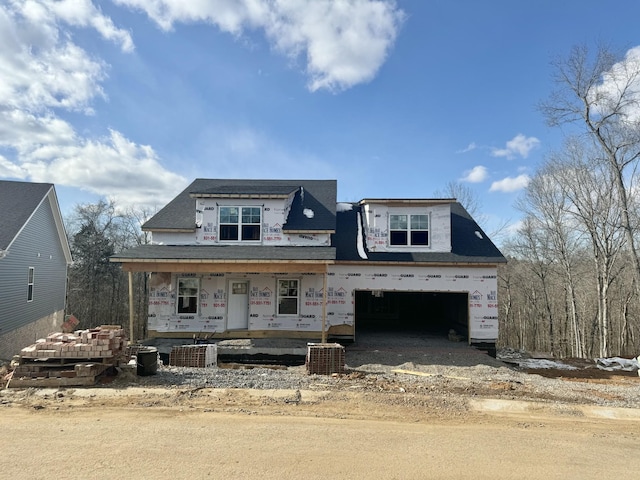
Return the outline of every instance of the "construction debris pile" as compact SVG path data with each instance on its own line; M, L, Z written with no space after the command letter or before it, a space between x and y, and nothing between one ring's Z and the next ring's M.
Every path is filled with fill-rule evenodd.
M19 355L14 360L17 364L7 386L9 388L82 386L94 385L98 377L110 368L128 363L128 359L125 350L126 341L122 327L115 325L103 325L97 328L76 331L72 333L53 333L31 345L22 349Z

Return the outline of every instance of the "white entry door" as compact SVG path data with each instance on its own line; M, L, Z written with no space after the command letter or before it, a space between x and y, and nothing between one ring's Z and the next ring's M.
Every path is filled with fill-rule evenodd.
M249 282L244 280L233 280L229 282L229 293L227 317L227 330L248 329L249 288Z

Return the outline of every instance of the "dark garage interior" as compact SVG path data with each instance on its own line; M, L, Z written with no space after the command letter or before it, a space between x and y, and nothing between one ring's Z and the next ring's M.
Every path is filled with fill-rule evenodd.
M447 336L452 329L466 339L468 335L468 293L450 292L421 292L369 290L355 292L355 320L356 332L376 331L395 332L408 332Z

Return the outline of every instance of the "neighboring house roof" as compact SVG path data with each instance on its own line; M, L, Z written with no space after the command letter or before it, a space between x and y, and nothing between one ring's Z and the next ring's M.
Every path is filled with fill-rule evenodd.
M48 199L50 203L59 238L66 256L67 262L71 262L71 255L55 191L54 185L47 183L36 183L0 180L0 252L9 249L12 243L41 204Z
M227 245L218 246L204 245L143 245L128 250L112 257L110 261L119 262L125 262L133 260L143 262L148 261L171 262L169 261L184 262L199 260L218 262L239 261L333 261L335 257L335 247L306 247L276 246L262 246L258 247Z
M4 250L7 249L47 194L54 185L41 183L32 183L9 181L0 181L0 249Z
M466 263L487 264L506 263L506 259L498 249L463 207L459 202L451 202L451 228L452 248L451 252L408 251L404 252L372 252L366 249L366 243L358 233L359 227L362 231L361 219L359 203L344 204L337 216L337 231L332 237L332 243L336 248L336 261L365 263L370 262L451 263ZM358 250L358 242L362 242L361 247L368 257L363 259ZM351 204L351 208L345 207Z
M287 221L283 227L283 231L335 232L336 212L335 207L337 184L335 180L267 180L197 179L143 225L143 231L194 231L196 227L195 197L244 198L285 198L295 192L294 198Z

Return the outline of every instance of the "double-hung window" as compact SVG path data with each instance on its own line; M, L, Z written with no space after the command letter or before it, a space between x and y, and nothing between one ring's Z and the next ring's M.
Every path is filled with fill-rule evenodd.
M222 206L219 211L220 241L260 241L261 235L261 207L252 207Z
M299 306L299 279L278 279L277 315L297 315Z
M178 285L177 308L177 313L179 314L198 313L199 285L199 278L178 278Z
M429 246L429 216L426 214L414 214L408 215L404 214L400 215L394 214L389 216L389 244L392 246Z
M27 297L27 301L29 302L33 301L34 295L34 267L29 267L28 270L28 280Z

